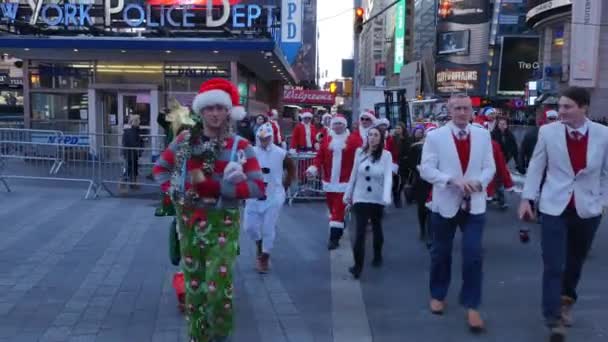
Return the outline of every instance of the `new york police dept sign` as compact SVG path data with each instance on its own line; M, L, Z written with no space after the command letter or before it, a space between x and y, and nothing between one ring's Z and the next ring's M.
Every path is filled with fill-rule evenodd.
M204 23L203 27L211 28L225 26L231 23L233 28L245 28L252 27L257 20L267 16L267 24L272 26L274 5L238 4L233 0L168 0L164 1L150 0L141 3L131 3L125 4L124 0L114 1L114 7L111 0L103 0L103 18L96 18L92 13L94 8L98 7L93 0L60 1L54 0L11 0L0 3L0 8L3 22L11 22L23 20L24 16L19 11L24 7L19 4L27 5L31 11L28 21L32 26L42 23L52 27L83 27L99 25L103 22L103 26L110 27L113 19L122 19L128 26L136 28L157 28L161 27L184 28L193 28L197 26L193 21L199 17Z

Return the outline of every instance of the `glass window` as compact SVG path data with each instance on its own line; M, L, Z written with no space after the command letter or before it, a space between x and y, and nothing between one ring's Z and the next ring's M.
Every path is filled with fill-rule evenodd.
M64 131L80 131L86 124L88 120L88 97L87 93L62 94L42 93L34 93L31 93L31 109L32 127L42 129L56 129Z
M230 66L227 64L208 64L204 65L178 64L168 64L164 66L165 88L166 92L197 92L201 84L205 81L215 77L230 78Z
M43 62L33 62L30 67L30 75L29 79L32 89L40 88L63 89L80 89L87 88L93 77L93 62L50 63Z

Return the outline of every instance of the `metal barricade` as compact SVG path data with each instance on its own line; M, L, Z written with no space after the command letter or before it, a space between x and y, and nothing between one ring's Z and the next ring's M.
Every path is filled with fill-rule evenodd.
M8 158L27 160L47 160L52 161L48 173L51 174L58 172L62 165L62 160L59 153L60 147L57 145L61 143L63 134L59 131L5 128L0 128L0 153Z
M66 146L61 143L39 143L19 141L0 141L0 157L2 164L0 171L0 178L10 192L6 179L18 179L25 180L79 182L89 184L84 198L89 198L95 188L96 170L96 157L89 146ZM27 151L27 156L15 153L4 153L4 151Z
M291 186L288 192L288 203L291 205L293 201L298 199L303 200L317 200L324 199L325 195L320 178L311 178L307 176L306 171L313 163L317 153L299 153L295 154L290 154L289 157L295 162L296 168L296 183Z
M128 194L140 195L147 191L159 192L159 184L153 179L152 170L154 163L149 157L152 153L152 148L127 148L119 146L102 146L98 149L99 153L98 165L99 185L112 196L119 195L124 196Z

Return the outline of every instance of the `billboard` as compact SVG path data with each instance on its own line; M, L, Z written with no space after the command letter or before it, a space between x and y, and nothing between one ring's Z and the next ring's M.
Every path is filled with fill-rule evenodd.
M438 18L439 22L448 22L460 24L476 24L488 22L490 16L489 7L489 1L485 0L439 0Z
M523 95L525 90L526 83L532 79L535 71L540 68L539 57L539 37L503 36L499 68L498 83L498 94L511 95Z
M441 55L444 54L450 54L459 53L464 54L468 53L469 45L470 34L470 30L463 30L461 31L456 31L440 32L438 35L438 42L437 53Z
M482 66L470 65L458 65L452 66L438 65L436 68L436 92L445 95L456 93L479 94L481 91L480 85L482 84L483 78L482 72L483 70Z

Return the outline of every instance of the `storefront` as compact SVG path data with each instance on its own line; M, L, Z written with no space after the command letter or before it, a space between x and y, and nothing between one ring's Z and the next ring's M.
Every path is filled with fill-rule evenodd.
M608 59L608 45L599 43L605 39L605 30L601 29L608 24L608 5L602 0L532 0L526 18L527 24L535 30L540 36L540 56L542 75L537 83L538 104L546 104L547 99L553 99L563 89L569 86L581 86L591 90L591 102L590 115L595 118L601 118L605 115L604 110L608 104L608 87L605 86L608 76L606 67L600 61Z
M161 6L152 1L133 1L126 5L106 0L91 6L89 15L84 5L61 5L46 4L38 11L39 21L44 25L47 35L39 36L25 34L15 26L13 35L0 36L0 51L23 60L23 96L26 127L88 133L121 133L131 114L141 115L143 129L154 135L161 133L156 121L159 111L163 110L170 99L175 98L184 105L190 105L201 83L209 78L220 77L229 79L238 85L243 105L251 115L265 112L278 104L279 98L272 95L280 92L284 84L298 82L291 67L286 61L278 41L280 37L276 28L280 21L275 7L227 1L209 11L204 7L180 6L178 1L163 1ZM22 3L16 11L16 17L36 13ZM12 12L3 10L4 16Z

